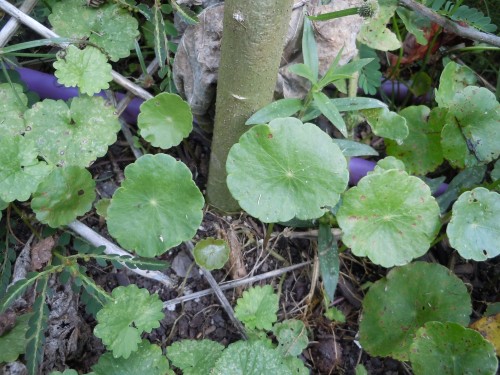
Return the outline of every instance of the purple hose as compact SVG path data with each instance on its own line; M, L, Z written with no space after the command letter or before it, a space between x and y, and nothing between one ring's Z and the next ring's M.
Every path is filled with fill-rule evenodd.
M29 90L36 92L42 99L46 98L67 100L74 97L78 96L78 89L73 87L66 87L58 83L57 78L53 75L26 68L16 68L22 79L26 84ZM125 121L131 123L136 123L140 105L142 104L143 100L136 98L134 98L122 115ZM116 93L117 100L121 100L125 95L121 93ZM103 91L96 95L107 97Z
M22 80L24 81L30 90L36 92L41 98L60 99L66 100L70 98L78 96L78 88L68 88L58 83L56 77L50 74L40 72L26 68L17 68ZM375 162L359 158L351 158L349 164L350 175L349 179L349 183L353 185L357 184L359 180L375 167ZM136 123L140 105L143 103L143 99L134 98L122 115L125 120L129 123ZM405 97L408 91L408 87L401 83L395 83L398 89L397 93L398 97ZM386 82L382 85L382 89L389 95L395 87L392 82ZM441 195L447 188L447 184L442 184L435 193L436 196ZM121 93L117 93L117 99L120 100L125 96ZM97 95L104 96L106 95L102 92Z

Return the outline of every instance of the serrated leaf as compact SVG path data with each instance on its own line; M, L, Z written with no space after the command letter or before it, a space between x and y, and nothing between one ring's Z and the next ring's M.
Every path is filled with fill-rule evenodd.
M439 88L435 92L435 99L441 108L447 108L451 104L456 93L463 90L465 87L476 84L477 79L475 73L471 69L466 66L460 65L450 60L446 65L443 70L440 77Z
M318 236L318 257L320 269L320 273L323 283L323 287L329 299L333 301L335 292L337 285L340 271L339 270L339 258L337 242L332 233L330 225L321 223L320 222Z
M446 109L436 108L431 111L427 106L412 106L406 108L399 112L399 115L404 117L409 131L408 135L399 145L396 141L386 140L387 154L394 156L400 159L405 163L407 170L410 174L424 175L435 170L443 161L443 157L441 147L441 131L444 124L446 113Z
M24 314L16 318L16 323L14 327L8 332L0 336L0 363L7 362L11 362L16 361L20 354L24 354L26 349L26 340L25 335L28 329L28 322L32 315L31 313L27 314Z
M25 123L23 115L27 108L28 100L27 96L24 94L22 86L18 84L0 83L0 131L3 136L12 136L24 133L25 129Z
M111 65L107 63L107 57L98 49L91 46L87 46L82 50L70 44L63 59L59 55L53 65L56 70L54 74L58 79L59 82L67 87L72 87L77 86L81 93L91 96L105 89L109 89L109 83L112 79L111 73L112 69Z
M82 215L89 211L95 198L95 183L89 171L83 168L75 166L69 166L67 167L54 169L39 185L37 190L33 195L32 204L32 208L35 213L38 220L54 228L69 224L78 216Z
M181 340L167 347L167 356L172 363L172 365L180 369L184 375L202 375L209 374L215 365L216 361L221 357L224 346L216 342L209 340Z
M361 112L371 127L374 134L386 138L395 140L397 142L402 142L407 137L409 132L408 127L406 124L406 119L398 114L389 110L388 108L378 108L363 110Z
M377 50L384 51L388 51L400 48L401 44L396 35L386 27L387 24L394 13L398 6L398 0L378 0L379 8L377 13L363 24L357 36L357 41Z
M230 251L229 247L225 241L212 238L208 238L202 240L197 243L193 250L193 254L197 265L209 270L219 269L223 267L228 260Z
M432 196L429 188L423 181L400 170L393 169L368 175L360 180L357 187L351 188L344 194L342 204L337 215L338 223L344 234L342 240L358 256L367 256L373 263L386 267L391 267L395 265L403 265L424 254L428 249L440 226L439 213L439 206Z
M246 132L231 149L228 156L226 167L228 174L227 182L230 192L244 210L265 222L285 222L294 218L305 219L318 218L324 214L326 206L335 206L348 183L347 163L339 148L333 143L328 135L312 124L303 124L300 120L293 118L272 120L268 125L256 125Z
M330 307L325 311L324 316L334 322L344 323L346 322L346 318L342 311L341 311L335 307Z
M368 156L377 156L380 154L369 145L354 141L343 139L335 139L335 138L331 140L340 148L342 152L345 157Z
M249 289L243 293L242 297L237 300L237 304L235 308L235 315L240 321L244 323L245 327L250 330L254 329L271 330L273 325L277 320L278 303L279 301L278 295L274 293L273 289L269 284L262 287L257 286Z
M28 200L31 194L36 190L38 185L50 172L52 168L44 162L38 160L36 151L33 143L20 135L10 136L0 135L0 198L5 202L11 202L15 200L24 201Z
M427 323L417 331L416 336L410 350L410 360L415 375L424 375L432 373L445 375L464 374L480 374L493 375L497 374L498 361L492 344L487 341L477 332L452 322L443 323L435 321Z
M268 347L260 341L239 341L230 345L223 351L222 355L217 362L211 374L216 375L260 375L264 374L283 375L290 375L290 370L283 362L283 360L277 351Z
M169 93L162 93L146 101L140 106L140 113L138 117L138 125L140 129L140 133L143 138L154 146L166 149L179 144L183 138L187 137L193 128L192 122L193 118L189 104L183 100L177 95Z
M299 111L302 107L303 104L301 99L287 98L273 101L273 102L261 109L255 113L246 121L245 125L251 125L268 123L273 120L277 118L285 117L289 117L293 115Z
M317 46L314 35L314 31L312 26L312 22L306 17L304 17L303 29L302 42L302 51L304 64L309 67L309 68L312 73L312 82L314 83L317 81L319 73L319 63Z
M469 321L469 316L472 310L470 297L463 282L445 267L438 264L432 264L421 262L416 262L408 265L391 270L386 277L374 283L370 288L363 301L363 310L359 330L360 342L364 349L372 356L390 356L396 359L404 361L408 360L410 346L418 329L428 322L433 321L454 322L463 325L467 325Z
M456 93L449 105L448 113L446 117L446 124L442 131L442 144L444 157L454 166L461 167L487 163L496 159L500 156L500 126L500 104L496 99L494 94L485 88L470 86Z
M36 104L25 113L27 128L25 137L34 143L40 155L49 163L60 166L74 165L84 167L88 167L96 158L106 154L108 147L116 141L116 134L121 128L117 117L114 113L113 108L107 105L101 97L77 97L71 100L70 108L65 102L60 100L56 101L48 99Z
M359 73L359 77L358 86L363 89L365 94L374 95L377 93L377 89L381 86L382 73L380 71L380 62L379 58L377 54L374 50L363 44L360 44L358 48L359 50L359 58L372 58L373 60L362 68Z
M174 373L170 368L167 358L163 356L161 348L157 345L152 345L146 340L142 340L137 347L137 350L132 353L128 358L115 358L112 353L108 352L103 354L99 359L98 363L91 367L95 375L136 375L140 374L155 375L174 375Z
M109 56L111 61L117 61L121 58L128 57L136 39L139 35L137 20L126 10L114 3L110 2L98 8L94 8L86 6L86 0L65 0L54 4L49 20L53 27L55 32L62 36L78 39L83 39L88 38L89 42L105 50Z
M26 353L25 351L26 367L29 375L37 375L41 366L43 360L45 339L45 331L47 326L49 311L45 298L48 291L48 283L49 277L45 274L38 282L36 289L38 295L33 306L33 314L29 320L28 326L29 327L26 333Z
M321 92L314 92L313 95L315 105L323 114L341 133L345 137L347 137L347 130L346 125L340 113L333 103L329 99L326 95Z
M395 157L389 156L378 161L373 170L368 172L367 175L375 174L379 174L389 170L394 170L394 169L402 171L406 171L406 168L404 163Z
M146 289L139 289L136 285L132 284L126 287L118 287L114 289L112 293L113 301L108 303L98 312L97 317L98 323L94 330L94 334L101 339L108 349L112 351L114 358L122 357L126 359L130 357L131 353L137 350L138 346L141 342L141 336L142 332L150 333L152 329L160 326L159 322L164 316L162 311L163 305L157 294L150 295ZM129 302L134 300L134 304Z
M481 261L496 257L500 254L500 248L498 245L500 242L500 194L488 190L482 187L478 187L468 192L463 193L454 204L452 210L452 217L447 227L447 234L449 238L451 246L456 249L463 258Z
M303 322L299 320L292 319L290 320L286 320L281 323L278 323L273 326L273 332L278 342L278 346L276 350L284 356L299 356L308 345L309 341L306 328Z
M192 179L192 175L186 165L165 154L143 156L125 168L125 179L119 189L115 192L108 210L107 220L109 233L126 249L134 251L139 255L151 257L162 254L172 247L193 237L202 221L204 200L202 195ZM129 214L134 211L134 215Z
M310 370L305 366L303 361L296 357L293 357L289 356L284 358L283 358L282 362L289 370L291 374L296 375L308 375L310 374Z

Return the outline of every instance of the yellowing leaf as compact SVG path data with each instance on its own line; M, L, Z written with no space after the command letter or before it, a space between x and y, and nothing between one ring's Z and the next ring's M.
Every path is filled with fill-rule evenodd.
M500 356L500 313L493 316L484 317L475 322L470 325L470 329L471 328L479 332L484 337L494 345L497 356Z

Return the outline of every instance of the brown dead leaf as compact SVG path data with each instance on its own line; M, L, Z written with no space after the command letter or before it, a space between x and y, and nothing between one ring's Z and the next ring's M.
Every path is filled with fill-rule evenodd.
M52 250L55 246L56 242L55 238L51 236L43 239L33 246L31 250L31 258L32 266L33 270L38 270L42 268L45 264L51 260L52 256Z
M491 316L484 317L471 324L469 327L477 331L484 337L494 345L497 355L500 355L500 312L498 314Z
M16 314L12 311L8 310L0 315L0 336L1 336L9 332L15 326L16 320Z

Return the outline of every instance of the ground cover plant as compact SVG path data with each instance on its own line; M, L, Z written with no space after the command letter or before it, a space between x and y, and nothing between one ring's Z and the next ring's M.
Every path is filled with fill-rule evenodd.
M305 3L282 2L281 6L226 0L221 60L210 164L205 131L195 123L190 105L175 92L172 67L179 24L197 25L199 9L174 1L160 2L60 0L40 3L31 18L23 13L20 20L45 39L22 34L1 49L0 202L2 224L0 310L0 360L6 372L19 365L29 374L208 374L390 373L495 374L498 369L500 302L498 298L500 223L500 112L497 66L477 72L455 55L461 53L497 53L500 44L495 25L481 11L460 2L395 0L363 1L351 8L308 15ZM195 267L210 285L224 311L225 325L232 325L232 336L213 341L205 331L172 337L184 310L164 332L169 309L184 301L182 293ZM299 98L272 98L282 46L293 7L304 9L301 44L302 62L288 67L289 72L301 78L307 92ZM324 71L320 68L315 28L340 17L364 17L357 38L359 55L341 65L342 49ZM55 76L59 85L78 88L72 99L38 98L20 66L36 61ZM84 316L91 329L86 335L64 331L60 300L74 300L74 316ZM246 276L248 264L275 269L270 275L242 277L230 297L212 276ZM134 95L143 99L135 114L137 126L129 126L121 115ZM312 264L301 294L285 285L300 284L293 271ZM183 251L188 263L179 282L171 272ZM103 164L110 166L116 182L110 193L106 189ZM101 345L96 352L83 361L83 340ZM123 284L110 286L96 275L113 273ZM477 42L463 48L445 30ZM281 279L241 289L244 285L273 276ZM361 157L371 159L369 173L360 173ZM119 85L130 92L118 101L113 92ZM2 0L0 7L11 15L18 9ZM229 223L242 221L237 234ZM341 361L342 344L351 348ZM51 362L49 353L66 353ZM52 332L63 333L55 346ZM406 94L395 97L405 81ZM349 331L338 345L335 337ZM445 52L436 58L438 46ZM131 283L127 274L139 278Z

